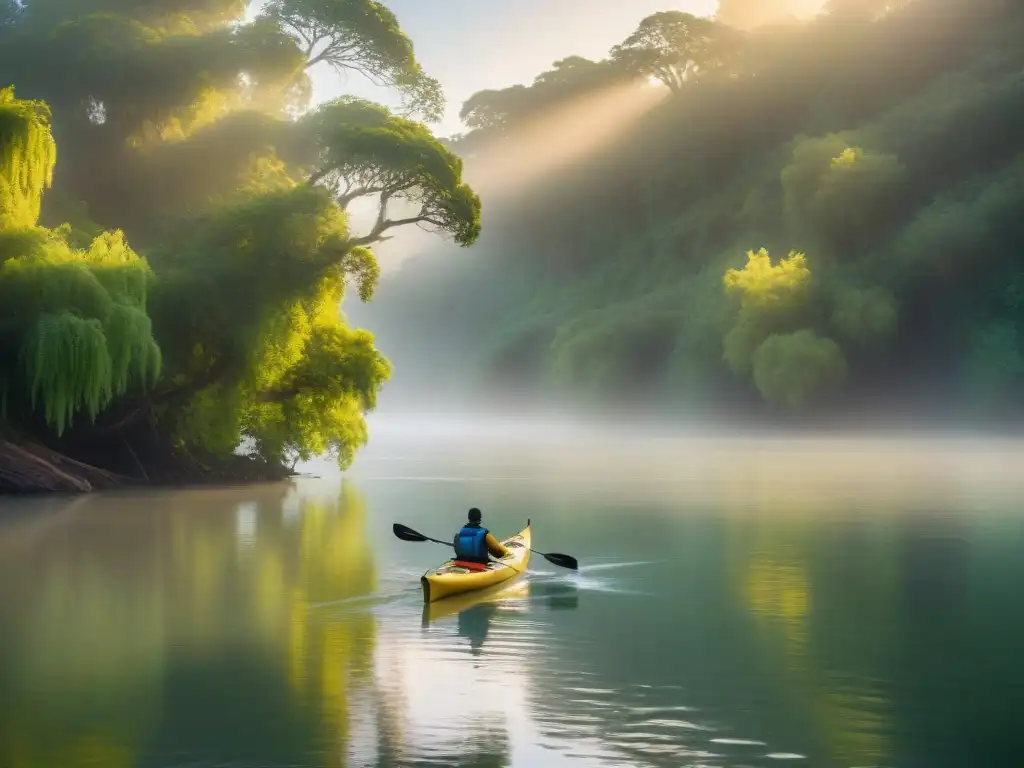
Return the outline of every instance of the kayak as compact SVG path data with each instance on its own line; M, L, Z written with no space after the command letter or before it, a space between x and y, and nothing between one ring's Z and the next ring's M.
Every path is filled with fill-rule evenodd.
M493 560L480 570L473 570L452 560L447 561L437 568L426 572L421 578L424 602L428 604L448 597L491 587L500 584L525 571L529 561L531 541L530 521L524 529L501 543L510 550L510 554L503 558Z

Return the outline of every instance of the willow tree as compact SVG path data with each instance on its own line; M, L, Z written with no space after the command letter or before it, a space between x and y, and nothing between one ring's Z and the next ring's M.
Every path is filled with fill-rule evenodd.
M0 203L0 229L32 227L38 221L43 190L52 184L54 167L56 160L56 148L50 130L50 109L42 102L15 99L14 88L0 89Z
M37 407L45 421L59 436L83 411L93 420L114 397L125 394L133 385L143 389L154 382L160 371L160 355L145 306L151 275L147 264L128 248L119 232L102 234L87 251L70 247L63 232L52 232L36 227L43 190L51 183L56 151L49 124L49 110L38 102L17 100L12 89L0 91L0 253L0 304L5 310L0 332L3 402L11 407L4 421L21 430L30 425Z

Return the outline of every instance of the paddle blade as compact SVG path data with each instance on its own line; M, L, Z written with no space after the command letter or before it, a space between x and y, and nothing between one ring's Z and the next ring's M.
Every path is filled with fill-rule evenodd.
M578 561L574 558L566 554L554 553L543 554L546 560L557 566L573 570L578 570Z
M428 538L410 528L401 524L395 523L393 526L393 532L395 536L402 540L410 542L423 542L428 541Z

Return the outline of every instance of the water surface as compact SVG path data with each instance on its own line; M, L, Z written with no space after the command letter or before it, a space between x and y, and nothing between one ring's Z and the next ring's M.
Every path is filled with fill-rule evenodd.
M4 768L274 768L350 766L838 766L975 767L1020 765L1019 713L1024 711L1024 631L1019 600L1024 577L1024 452L1017 443L972 441L610 440L515 436L472 443L435 435L376 440L346 481L332 474L278 486L0 501L0 765ZM584 567L574 575L534 558L528 576L460 612L424 611L417 577L446 556L438 545L402 543L389 533L395 520L442 539L452 534L469 505L481 506L491 529L509 535L532 517L535 547L579 556Z

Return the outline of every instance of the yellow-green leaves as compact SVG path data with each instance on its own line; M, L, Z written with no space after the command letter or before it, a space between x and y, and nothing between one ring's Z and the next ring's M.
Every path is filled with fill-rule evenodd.
M847 366L842 350L835 341L818 335L809 325L814 324L817 299L811 273L804 254L794 252L774 265L767 250L749 251L745 268L728 270L724 277L725 292L739 297L740 303L735 322L723 340L723 359L736 376L750 377L764 399L771 404L796 408L807 405L841 383L846 376ZM873 332L882 333L888 321L882 294L856 291L844 292L832 320L843 330L858 339Z
M747 265L741 270L731 269L726 272L724 282L727 293L739 295L741 299L741 307L745 309L770 310L791 305L804 299L811 285L811 277L804 254L793 252L773 266L769 253L763 248L757 252L749 251Z
M51 185L56 158L56 147L50 131L50 109L42 102L16 99L13 88L0 89L0 229L12 227L23 228L34 226L38 221L43 191Z
M32 407L41 402L47 421L60 435L71 422L76 412L84 409L93 420L112 397L112 363L100 320L83 318L69 312L40 315L26 337L22 357L22 365L27 382Z
M21 391L32 405L42 407L47 423L60 435L82 410L93 420L114 396L125 394L133 384L143 389L154 384L161 370L161 357L146 310L146 289L151 275L147 264L125 245L119 233L108 233L97 238L88 252L73 249L55 235L39 239L18 237L19 232L0 231L0 243L9 237L30 247L0 265L0 301L13 314L4 328L4 346L20 350Z
M9 317L0 334L3 348L10 354L17 350L18 366L11 357L1 362L7 373L5 400L13 395L33 407L40 406L48 424L60 435L82 410L93 420L115 395L124 393L132 382L152 386L160 370L160 357L144 307L150 273L148 267L125 243L120 232L101 234L85 252L69 246L62 233L36 228L43 191L50 184L57 152L50 131L48 107L41 103L16 99L12 89L0 90L0 303ZM20 380L13 376L16 367L21 374Z

